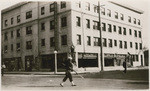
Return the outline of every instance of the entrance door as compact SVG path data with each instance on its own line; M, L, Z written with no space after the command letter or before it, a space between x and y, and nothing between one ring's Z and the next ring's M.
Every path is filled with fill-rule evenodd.
M25 59L25 70L28 71L32 71L32 68L33 56L26 56Z
M143 56L141 54L141 66L143 66Z

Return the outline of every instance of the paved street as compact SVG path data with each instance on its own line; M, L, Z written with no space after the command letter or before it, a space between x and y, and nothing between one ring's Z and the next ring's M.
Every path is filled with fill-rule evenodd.
M109 90L113 89L120 90L124 89L129 90L134 90L138 89L139 90L143 90L148 89L148 81L144 80L133 80L111 79L93 78L87 78L83 79L78 76L74 75L74 82L78 85L74 87L73 88L67 79L67 81L64 85L64 87L61 87L59 84L63 78L65 76L63 75L29 75L22 75L6 74L6 75L2 77L2 90L22 90L20 89L29 90L27 91L32 90Z

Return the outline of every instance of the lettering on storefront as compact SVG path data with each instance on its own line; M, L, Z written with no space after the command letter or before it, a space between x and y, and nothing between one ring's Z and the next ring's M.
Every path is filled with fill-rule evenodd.
M84 59L96 59L97 58L97 54L88 53L82 54L84 53L79 53L78 56L79 59L83 58Z

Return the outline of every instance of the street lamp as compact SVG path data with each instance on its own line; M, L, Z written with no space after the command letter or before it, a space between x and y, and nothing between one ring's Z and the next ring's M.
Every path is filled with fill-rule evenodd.
M102 37L101 24L100 9L101 6L105 6L106 5L101 5L100 7L100 2L98 0L98 10L99 14L98 12L99 16L99 26L100 38L100 50L101 62L101 71L103 71L103 48Z
M55 57L55 72L54 72L56 75L57 71L57 51L55 49L54 53Z

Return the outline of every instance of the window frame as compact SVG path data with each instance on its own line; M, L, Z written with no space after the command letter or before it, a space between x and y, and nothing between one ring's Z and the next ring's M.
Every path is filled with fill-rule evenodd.
M66 2L65 1L61 1L61 9L66 8Z
M55 11L55 7L54 3L51 3L49 7L50 7L50 12L54 12Z
M54 20L51 20L50 23L50 30L56 29L55 28L55 24Z
M17 18L17 22L18 24L21 20L20 19L20 15L18 15Z
M86 28L89 28L90 30L90 20L88 19L86 19Z
M26 13L26 19L28 19L32 18L32 10L28 11Z
M108 39L109 43L108 42L109 47L111 47L112 49L113 45L112 39Z
M50 47L54 47L55 45L55 38L54 37L50 37Z
M16 33L17 38L19 38L21 35L20 31L22 30L18 29L17 28Z
M44 15L45 13L45 7L43 7L45 6L41 7L41 15Z
M66 17L62 17L61 20L61 27L66 27L67 25L67 17L65 16Z
M28 35L32 34L32 26L27 26L26 29L26 35Z
M16 43L16 50L17 52L20 51L21 45L20 43Z
M107 9L107 16L111 17L111 10L109 9Z
M14 22L14 18L12 16L11 20L11 24L12 26Z
M45 45L45 38L41 39L41 46L44 47Z
M77 45L81 45L81 35L79 34L77 34Z
M30 40L31 41L26 41L26 50L28 50L32 49L32 41Z
M61 45L67 45L67 35L61 35Z
M91 46L91 37L89 36L87 36L87 45L90 46Z
M81 27L81 18L78 16L76 16L76 21L77 19L76 24L76 26Z

